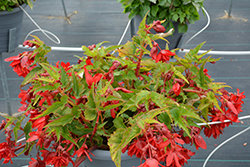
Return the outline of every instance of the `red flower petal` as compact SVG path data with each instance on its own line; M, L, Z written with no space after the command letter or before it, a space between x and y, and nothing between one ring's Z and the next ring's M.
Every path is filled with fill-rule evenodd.
M87 83L89 87L89 89L94 81L93 78L89 73L88 71L84 66L84 72L85 70L84 74L85 72L85 78Z
M227 101L226 104L229 109L233 111L234 114L238 115L238 112L234 106L233 103L232 103L229 101Z
M31 142L36 140L39 139L39 136L35 135L33 135L25 142Z
M174 92L177 96L180 94L181 90L180 84L179 83L175 83L172 88Z
M203 149L206 149L207 147L206 143L202 137L201 135L197 135L193 138L195 138L195 141L196 145L197 145Z
M19 55L15 56L14 56L4 59L4 61L9 61L20 60L21 59Z

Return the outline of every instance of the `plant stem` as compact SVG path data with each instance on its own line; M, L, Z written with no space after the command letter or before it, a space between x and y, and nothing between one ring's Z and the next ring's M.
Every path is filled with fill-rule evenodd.
M139 73L141 61L143 54L144 53L142 49L141 51L138 59L136 70L136 74L135 72L136 77L139 77Z
M95 134L97 130L97 126L99 121L100 115L100 110L99 112L97 108L97 110L98 114L95 126L93 130L92 136L91 136L90 140L92 143L92 139Z

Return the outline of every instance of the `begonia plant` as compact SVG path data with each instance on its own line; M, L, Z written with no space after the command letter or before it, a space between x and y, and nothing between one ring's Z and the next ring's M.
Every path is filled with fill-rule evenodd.
M176 55L175 50L170 51L166 48L159 48L155 40L160 39L165 40L164 36L170 33L160 33L154 34L150 33L150 29L155 29L160 32L165 31L159 20L147 26L145 17L139 27L138 35L134 37L124 45L103 47L103 42L90 46L82 46L85 57L78 57L79 61L74 64L62 62L50 63L45 56L50 52L51 48L47 46L37 37L32 41L27 41L23 44L37 49L24 52L16 56L6 58L5 61L11 61L10 65L18 75L24 77L19 96L22 105L19 109L20 114L16 116L6 116L6 121L3 121L0 127L6 134L6 142L0 143L0 156L4 163L12 162L12 158L22 154L28 155L32 149L37 150L37 158L32 157L28 167L43 167L50 164L55 167L68 166L71 162L74 166L78 166L87 158L92 161L90 155L92 150L97 149L110 150L111 157L117 167L121 166L121 154L126 152L130 156L134 155L142 160L140 167L181 167L196 153L186 148L187 144L193 146L197 149L206 149L207 145L201 133L208 137L216 138L223 133L223 129L234 122L239 122L238 118L245 96L238 89L236 93L228 92L226 87L231 87L223 83L214 81L205 67L206 63L214 63L219 59L214 59L204 53L197 54L204 43L200 44L182 57ZM210 125L206 122L223 121L228 119L233 122ZM206 123L200 127L197 123Z

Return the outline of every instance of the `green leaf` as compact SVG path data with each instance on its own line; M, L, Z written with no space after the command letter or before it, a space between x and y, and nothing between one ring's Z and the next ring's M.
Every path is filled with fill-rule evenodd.
M74 120L70 123L72 124L67 124L66 126L69 130L71 132L79 136L83 136L89 133L93 132L93 128L85 128L84 125L83 125L79 122L76 120Z
M32 130L32 123L29 121L28 121L25 126L23 131L24 131L26 138L27 139L30 137L29 134Z
M151 7L151 15L155 17L156 17L157 13L159 10L159 9L158 5L155 5Z
M120 128L126 128L126 127L123 121L123 118L119 117L116 117L113 121L114 125L117 129Z
M61 87L62 86L63 89L67 84L69 80L69 79L65 70L62 66L61 69L61 75L60 82L62 83Z
M56 102L55 102L43 112L43 113L33 119L37 119L47 115L49 115L49 114L54 112L55 113L56 112L64 106L64 104L60 101Z
M40 64L49 74L53 79L58 80L59 80L60 76L61 75L57 72L59 72L58 69L51 65L43 63L40 63Z
M87 109L84 111L84 115L87 120L91 121L95 119L97 115L97 113L95 109Z
M76 105L74 106L73 106L72 110L72 114L73 114L75 118L79 118L82 111L78 108L80 107Z
M171 128L172 119L171 121L170 117L168 113L162 113L158 116L158 120L163 123L170 128Z
M124 104L124 102L121 102L117 104L109 105L105 106L103 110L108 110L116 108Z
M63 127L62 131L63 130L61 134L62 136L63 137L67 140L71 141L73 143L79 148L79 146L78 145L72 137L72 136L69 131L68 128L64 127Z
M178 32L181 33L186 33L188 29L188 28L187 24L179 24L178 27Z
M207 58L206 59L201 66L199 71L199 75L201 87L203 87L203 86L205 83L205 78L206 76L203 71L204 69L204 67L206 63L210 58L212 56L210 56Z
M15 140L16 141L17 141L18 135L18 130L20 129L21 125L21 123L22 121L17 121L13 129ZM23 116L23 119L22 120L25 118Z
M73 83L73 91L76 98L80 98L81 94L80 96L80 86L76 76L75 77L74 71L72 71Z
M175 68L173 70L175 75L182 79L187 83L189 84L189 82L183 74Z
M175 13L172 17L172 20L176 22L177 22L179 17L178 14Z
M47 125L44 127L57 126L65 126L66 124L70 124L72 121L74 117L72 114L67 114L69 115L65 115L61 117L60 118L55 120L51 122Z
M207 99L215 105L217 109L218 109L222 112L224 112L220 107L218 101L215 96L215 94L211 91L210 90L207 94Z
M193 49L192 49L188 52L192 55L197 55L199 51L206 42L205 41L203 42L198 45Z
M46 85L41 87L40 87L36 89L35 88L34 94L35 94L40 91L44 92L45 91L51 91L56 89L55 86L50 85Z
M30 82L36 75L41 73L43 71L41 67L36 67L30 71L26 76L21 84L20 88L21 87L22 87L28 84L29 82L30 84Z
M188 127L189 129L189 125L184 123L181 116L182 116L181 113L180 109L181 109L180 107L176 107L170 110L172 118L173 118L174 122L175 125L178 126L184 130L189 136L190 137L191 137L190 134Z
M136 106L138 107L139 103L143 100L145 99L149 99L150 92L145 90L142 90L142 91L138 93L134 96L137 96L135 97L135 101L134 101Z
M108 144L110 148L111 157L114 162L116 166L117 167L121 167L121 150L128 144L136 137L140 135L141 131L140 127L134 126L126 129L120 128L115 131L111 136L108 141Z

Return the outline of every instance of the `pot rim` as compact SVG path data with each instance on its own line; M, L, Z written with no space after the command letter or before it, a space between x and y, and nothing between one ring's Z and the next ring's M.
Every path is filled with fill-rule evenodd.
M13 11L9 12L10 11L0 11L0 17L2 15L6 15L16 13L22 10L18 7L13 8ZM24 8L28 5L25 3L21 5L22 7L23 8Z
M108 150L101 150L97 149L90 152L92 153L96 156L94 156L90 154L89 154L92 159L105 160L111 160L111 158L110 151ZM127 154L127 150L124 154L122 152L121 157L121 159L124 160L130 159L132 158L136 158L134 157L135 156L131 157Z

